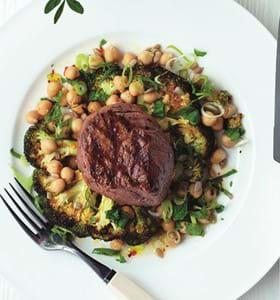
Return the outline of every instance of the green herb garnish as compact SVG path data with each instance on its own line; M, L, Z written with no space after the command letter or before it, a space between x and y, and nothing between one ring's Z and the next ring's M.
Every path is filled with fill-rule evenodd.
M91 252L94 254L109 256L117 256L121 253L120 252L119 250L115 250L108 248L96 248Z
M189 235L196 236L204 236L205 234L205 232L203 226L199 224L195 224L191 223L192 224L187 224L187 232Z
M103 48L103 46L107 43L107 39L106 41L104 38L100 40L99 44L99 48Z
M228 136L232 141L236 141L240 140L245 133L245 132L244 128L240 127L236 128L229 128L224 131L224 134Z
M60 18L64 10L65 5L66 1L70 9L77 13L82 14L84 13L84 9L80 2L76 0L49 0L46 5L44 11L45 14L47 14L54 10L57 6L59 6L55 14L54 19L54 24L56 24Z
M73 240L75 236L74 236L73 232L66 228L56 225L51 229L50 239L54 242L56 243L60 243L64 244L68 241L69 241Z
M165 104L161 101L163 100L159 100L155 101L155 102L153 106L153 110L152 115L156 117L162 118L165 117Z
M108 99L108 95L101 89L97 90L94 90L90 91L89 96L89 101L95 101L104 102Z
M195 48L194 50L194 54L199 57L202 57L206 55L208 53L206 52Z
M172 219L175 221L180 221L184 220L187 215L188 211L187 203L184 203L180 205L174 205L173 208L173 214Z
M32 191L33 183L33 176L26 176L24 175L14 167L12 167L12 169L14 176L28 192L30 192Z
M116 224L116 226L122 229L124 229L127 224L129 220L129 218L127 214L125 213L120 209L116 207L114 207L114 208L106 212L106 217L115 224Z

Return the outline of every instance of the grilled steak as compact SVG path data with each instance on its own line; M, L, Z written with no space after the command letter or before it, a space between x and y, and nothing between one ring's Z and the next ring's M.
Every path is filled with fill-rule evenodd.
M174 167L174 159L173 150L169 140L156 121L152 117L145 113L136 105L122 103L104 107L99 112L91 114L85 121L79 136L78 145L78 165L83 174L84 178L91 189L113 199L121 205L126 204L140 206L152 206L159 205L166 195L171 181Z

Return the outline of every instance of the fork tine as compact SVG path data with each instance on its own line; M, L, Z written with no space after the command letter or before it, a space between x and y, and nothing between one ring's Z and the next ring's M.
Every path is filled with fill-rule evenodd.
M33 227L35 229L38 231L42 230L41 229L28 215L20 206L15 200L13 197L6 188L4 189L7 194L11 200L17 208L21 213Z
M5 205L8 209L17 222L21 227L28 235L29 236L37 243L38 243L40 237L36 234L27 226L26 225L17 215L9 205L1 194L0 193L0 198L1 198Z
M20 194L16 189L10 182L9 184L10 186L18 197L22 202L26 208L31 214L35 219L37 221L43 226L45 226L47 225L45 221L44 221L40 215L35 212L34 211L27 202ZM24 192L31 202L32 203L33 203L32 201L33 199L31 195L23 188L21 184L17 181L17 182L23 190Z

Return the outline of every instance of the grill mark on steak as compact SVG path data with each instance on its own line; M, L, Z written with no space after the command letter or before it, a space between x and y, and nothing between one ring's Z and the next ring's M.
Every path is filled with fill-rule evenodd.
M140 108L135 105L127 104L117 104L110 107L103 108L100 112L90 115L86 120L80 134L78 146L78 165L83 174L86 181L93 190L110 197L121 204L127 204L149 206L158 205L166 195L172 176L174 165L173 151L170 142L156 121L150 116L144 113Z

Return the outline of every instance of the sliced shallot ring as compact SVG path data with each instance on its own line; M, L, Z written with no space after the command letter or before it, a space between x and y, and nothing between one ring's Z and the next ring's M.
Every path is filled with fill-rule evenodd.
M171 59L167 61L165 68L174 73L176 72L176 74L181 70L176 70L170 65L172 64L181 58L185 57L185 55L182 55L177 57L171 58Z
M205 103L202 107L201 110L202 115L210 119L216 119L222 116L223 116L224 112L224 108L219 104L215 102L209 102ZM209 107L211 106L219 109L220 113L218 114L212 115L214 114L209 114L207 110L206 111L207 106Z

